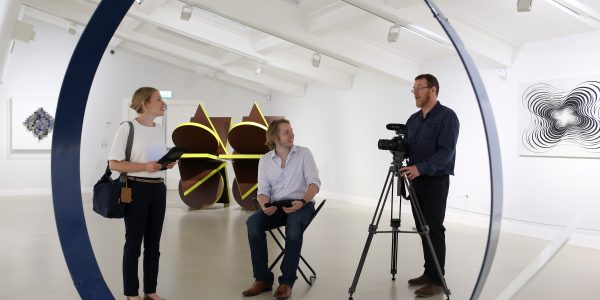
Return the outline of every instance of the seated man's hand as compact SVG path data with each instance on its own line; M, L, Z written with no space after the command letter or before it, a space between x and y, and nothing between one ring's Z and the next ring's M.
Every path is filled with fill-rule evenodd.
M265 215L270 216L274 214L277 210L277 207L273 206L269 207L265 207L264 204L260 206L262 210Z
M302 200L292 201L292 206L290 207L284 207L282 208L285 213L290 214L294 212L303 208L305 204L304 203Z

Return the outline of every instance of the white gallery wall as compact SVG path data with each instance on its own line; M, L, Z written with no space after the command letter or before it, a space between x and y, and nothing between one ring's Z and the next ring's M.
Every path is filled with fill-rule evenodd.
M496 114L502 148L505 187L504 188L505 200L504 216L512 221L505 227L517 231L524 229L518 225L528 225L532 223L539 227L548 229L546 237L554 237L556 230L561 230L575 219L578 213L583 212L583 217L577 225L578 229L573 241L580 244L600 247L600 220L597 216L600 212L600 186L598 180L599 159L536 157L519 156L519 146L521 135L518 122L519 110L521 103L520 86L525 83L577 78L585 78L589 80L600 80L599 68L600 64L600 33L595 32L539 42L524 45L519 51L514 64L507 72L507 80L500 79L498 70L491 70L484 72L484 80L492 99L492 105Z
M600 187L597 183L600 160L596 159L537 157L519 157L520 131L518 121L520 100L519 89L520 84L546 80L587 76L591 79L599 80L600 52L600 32L526 44L517 50L513 66L505 71L482 65L480 70L492 104L500 139L504 177L504 192L503 230L551 239L573 221L580 211L584 214L571 241L581 245L600 247ZM296 143L312 147L322 174L324 194L336 199L375 205L392 155L376 149L378 138L390 138L393 134L385 129L385 123L403 122L416 110L409 86L402 86L392 82L372 82L369 78L358 76L351 91L345 92L314 86L309 87L306 97L300 99L278 95L273 98L273 110L282 112L292 120L296 134ZM463 67L457 57L421 64L420 73L431 73L437 76L441 84L439 100L456 111L462 124L457 149L456 176L452 177L449 200L449 219L486 226L490 204L489 166L483 126L475 97Z
M99 177L105 166L109 148L100 145L110 144L117 127L122 120L121 115L122 100L131 96L136 88L143 86L153 86L160 89L173 90L173 98L194 101L204 101L207 112L212 116L233 116L235 122L241 121L241 117L248 114L255 100L262 107L268 106L265 95L253 92L222 82L199 77L192 72L117 49L113 56L107 50L98 69L89 97L83 126L81 150L81 183L84 191L88 191ZM34 25L36 39L29 43L16 42L14 49L9 61L5 81L0 87L0 121L2 125L0 132L0 184L0 195L29 194L49 194L51 190L49 154L10 154L9 98L17 96L40 96L57 98L68 63L79 36L69 35L66 30L34 19L25 19ZM191 118L196 111L190 111Z

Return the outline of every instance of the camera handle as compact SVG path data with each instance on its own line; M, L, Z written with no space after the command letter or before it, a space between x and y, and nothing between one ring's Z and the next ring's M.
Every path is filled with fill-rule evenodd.
M371 222L368 229L369 233L352 283L348 291L349 295L349 300L353 300L353 296L369 250L373 237L377 233L392 233L391 269L392 279L393 281L397 272L398 242L398 237L399 233L417 233L424 239L433 258L436 269L441 279L443 288L448 300L450 299L450 291L447 286L429 236L429 227L427 225L410 180L400 174L399 170L403 165L395 160L390 167L384 184ZM393 217L394 187L394 177L398 177L398 195L410 201L412 207L415 212L415 219L417 231L406 231L400 230L400 218L401 206L399 202L398 219ZM391 216L390 224L391 230L383 231L377 229L388 198L389 197L391 204ZM403 190L408 192L407 196L403 196Z

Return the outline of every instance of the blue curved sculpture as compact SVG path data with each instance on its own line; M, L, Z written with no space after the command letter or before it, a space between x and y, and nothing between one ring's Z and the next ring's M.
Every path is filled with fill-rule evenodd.
M134 0L103 0L98 6L82 34L69 63L62 85L57 106L51 157L52 192L56 224L63 253L72 279L81 299L114 299L100 272L89 238L83 211L80 182L80 145L83 120L88 96L98 65L107 46L116 29L132 4Z
M475 93L484 125L488 150L488 156L490 167L491 193L491 205L487 244L482 264L479 275L470 299L478 299L491 269L497 247L500 231L502 212L502 195L503 191L501 158L500 149L496 125L488 96L477 68L457 33L449 23L435 4L430 0L424 0L452 42L466 70Z

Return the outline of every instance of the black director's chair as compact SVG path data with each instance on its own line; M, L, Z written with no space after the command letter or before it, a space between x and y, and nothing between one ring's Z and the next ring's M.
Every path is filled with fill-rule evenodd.
M311 286L316 279L316 272L303 256L301 253L300 259L310 271L312 273L308 278L299 263L298 270L307 284ZM285 249L284 245L275 234L272 229L268 230L268 231L280 249L281 251L274 261L273 261L269 267L269 270L272 270L275 266L283 257L285 253ZM323 199L313 213L305 227L303 228L303 232L305 231L319 212L325 203L327 199ZM285 235L279 226L275 228L279 234L279 236L285 240ZM256 208L261 209L256 197L253 202Z

